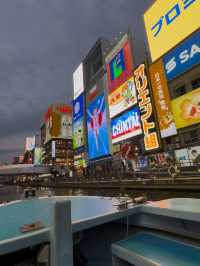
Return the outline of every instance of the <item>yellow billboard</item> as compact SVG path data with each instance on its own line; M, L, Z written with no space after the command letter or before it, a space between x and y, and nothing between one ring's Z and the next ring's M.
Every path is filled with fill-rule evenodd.
M156 60L166 53L175 46L196 30L200 28L200 0L172 0L168 1L162 0L158 0L144 13L144 21L148 40L152 61Z
M182 128L198 123L200 123L200 88L197 89L192 91L182 96L175 99L171 102L175 122L178 129Z

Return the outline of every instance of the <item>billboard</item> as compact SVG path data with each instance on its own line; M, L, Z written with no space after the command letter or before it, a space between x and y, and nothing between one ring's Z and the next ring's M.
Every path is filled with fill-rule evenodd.
M74 122L83 117L83 113L84 99L83 95L81 95L73 101L73 120Z
M34 151L34 165L41 165L42 163L42 148L40 147L36 147Z
M128 34L125 34L122 38L107 56L106 59L106 65L107 77L109 94L111 92L121 85L128 79L132 76L133 62L132 56L131 45L129 39Z
M52 105L49 109L45 116L45 131L46 129L45 138L45 143L49 141L50 139L55 138L69 139L72 138L72 120L71 109L72 108L67 105L63 105L60 104L56 105Z
M178 134L177 133L176 127L171 107L171 101L170 97L167 83L164 71L162 60L161 59L153 63L149 68L149 70L151 81L153 93L157 115L160 131L161 137L164 138L174 135Z
M51 154L52 156L50 157L55 158L56 156L56 141L52 141Z
M178 0L168 1L158 0L144 13L144 20L151 56L153 62L162 56L175 46L182 41L192 33L198 29L200 25L200 18L199 14L200 6L200 0Z
M74 99L76 99L84 90L84 86L83 69L83 64L81 63L78 68L77 68L73 74L73 81L74 95Z
M197 123L200 123L200 88L197 89L192 91L182 96L175 99L171 101L173 113L177 129L183 128Z
M134 107L134 108L111 120L112 140L112 142L113 144L126 139L136 136L142 133L141 125L140 120L139 109L138 107Z
M74 122L73 125L73 149L76 149L83 146L85 144L84 139L84 129L83 118L80 118L80 119Z
M196 146L192 147L183 149L175 150L175 154L176 158L181 165L182 166L188 166L199 165L200 163L200 146Z
M26 137L25 146L25 151L32 151L35 147L35 136L31 137Z
M134 78L132 77L124 83L110 94L108 96L109 107L110 115L111 118L124 111L132 106L137 103L136 89L135 87Z
M140 112L143 131L144 137L143 136L144 148L146 152L158 149L160 146L159 142L159 138L155 116L153 105L150 92L150 87L148 79L146 72L146 68L145 64L141 64L134 72L135 82L137 91L138 101Z
M88 152L89 158L90 160L101 157L109 155L110 151L109 152L109 147L108 132L106 114L105 102L105 98L104 94L101 94L94 100L88 105L87 111L87 115L88 145Z
M200 32L198 32L192 35L192 36L170 52L163 57L163 59L165 70L166 76L168 80L169 81L173 79L192 68L194 66L200 63Z

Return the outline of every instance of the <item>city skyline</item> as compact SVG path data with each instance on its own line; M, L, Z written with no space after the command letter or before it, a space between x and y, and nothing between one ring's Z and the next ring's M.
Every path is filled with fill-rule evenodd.
M1 88L0 93L1 104L0 117L1 122L0 141L0 162L11 160L16 155L20 154L23 150L25 137L39 133L39 129L41 125L44 113L51 104L55 102L63 102L63 100L72 99L72 74L98 37L102 36L111 40L115 38L121 31L125 31L129 27L133 33L133 40L135 63L138 64L143 60L145 32L143 22L143 13L153 1L130 1L125 4L122 0L117 1L110 0L105 2L89 1L70 3L70 10L66 1L60 0L56 2L51 0L45 2L20 0L14 3L10 0L5 0L0 2L2 42L0 48L0 65L2 70L0 74L0 84Z

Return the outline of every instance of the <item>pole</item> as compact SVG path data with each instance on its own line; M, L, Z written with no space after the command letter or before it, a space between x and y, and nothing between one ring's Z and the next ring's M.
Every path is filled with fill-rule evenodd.
M63 201L58 201L53 204L51 222L52 222L51 237L50 236L51 252L50 256L51 262L50 266L73 266L73 242L72 233L71 212L71 204L70 200L61 200Z

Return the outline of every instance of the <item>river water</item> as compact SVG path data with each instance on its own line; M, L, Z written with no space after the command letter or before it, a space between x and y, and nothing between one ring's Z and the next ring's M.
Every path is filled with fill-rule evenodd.
M159 200L168 198L185 197L200 198L200 191L195 192L179 191L168 191L160 190L162 191L150 190L132 190L122 191L115 189L111 190L111 189L85 189L79 189L57 188L49 189L45 188L38 188L37 191L37 195L40 196L48 196L49 194L61 196L72 196L70 195L77 196L81 195L104 196L115 197L125 193L132 197L136 197L140 196L144 194L147 196L148 200ZM23 188L16 186L0 186L0 201L11 201L21 199L23 198Z

